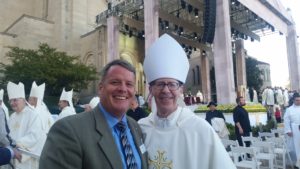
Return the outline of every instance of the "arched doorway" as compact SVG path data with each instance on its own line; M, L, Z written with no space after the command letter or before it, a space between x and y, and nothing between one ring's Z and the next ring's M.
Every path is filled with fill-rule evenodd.
M142 65L137 58L139 58L132 53L127 51L123 51L125 52L121 52L120 57L120 58L125 60L132 64L135 68L136 72L136 92L143 95L144 93L145 88L145 84L144 83L145 79L143 71L143 67Z

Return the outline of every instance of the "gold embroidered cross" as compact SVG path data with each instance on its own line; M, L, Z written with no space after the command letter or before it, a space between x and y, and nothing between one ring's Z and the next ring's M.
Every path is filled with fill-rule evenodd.
M167 161L167 157L164 157L165 151L159 151L158 149L157 154L159 155L155 156L154 157L153 161L150 157L149 161L150 165L153 165L153 169L172 169L172 159L171 161Z

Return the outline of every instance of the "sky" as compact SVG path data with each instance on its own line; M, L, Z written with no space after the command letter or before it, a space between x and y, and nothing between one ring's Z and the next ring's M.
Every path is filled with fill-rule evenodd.
M245 48L247 51L248 55L256 58L259 60L270 64L272 86L279 86L286 87L289 82L289 77L287 57L286 38L284 35L279 35L279 33L274 34L261 37L261 42L256 41L252 42L249 40L245 41ZM286 7L291 8L292 16L296 24L297 35L300 35L300 0L281 0L282 4ZM300 43L300 38L298 38L298 44Z

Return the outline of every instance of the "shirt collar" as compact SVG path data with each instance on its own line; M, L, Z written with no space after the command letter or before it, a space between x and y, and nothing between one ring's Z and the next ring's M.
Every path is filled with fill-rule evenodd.
M100 112L102 112L105 118L108 123L109 127L112 128L119 122L118 118L115 117L105 110L103 106L102 107L101 103L99 103ZM124 123L127 127L127 121L125 113L121 120L123 123L124 121Z

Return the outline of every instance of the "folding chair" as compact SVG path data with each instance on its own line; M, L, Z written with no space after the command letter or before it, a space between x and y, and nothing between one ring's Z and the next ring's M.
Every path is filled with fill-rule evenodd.
M262 141L265 141L267 137L271 138L269 137L275 137L275 134L270 132L260 132L258 133L260 138L261 138Z
M252 146L256 148L257 148L258 152L257 157L258 160L267 160L269 164L267 168L274 169L274 162L277 167L277 163L275 159L275 155L274 150L275 144L271 142L261 141L255 141L257 142L253 142Z
M289 161L292 163L292 161L286 144L285 139L284 137L270 137L272 138L267 138L268 143L269 142L273 142L275 146L274 151L275 155L280 158L280 157L282 158L281 162L282 166L281 164L280 166L278 162L276 166L274 167L279 168L285 169L286 167L286 156L287 156ZM277 158L276 159L277 161Z
M245 148L246 146L246 142L250 142L250 144L251 144L256 141L261 141L260 138L251 136L242 136L242 141Z
M230 157L234 160L234 156L231 150L231 147L238 147L239 145L237 141L237 140L222 139L221 140Z
M237 159L239 158L234 158L234 164L238 167L254 169L259 169L261 164L262 163L258 161L256 155L257 157L257 150L253 147L232 147L231 149L233 154L237 157L241 157L241 160ZM250 155L250 159L249 157L248 159L246 154L248 154Z

